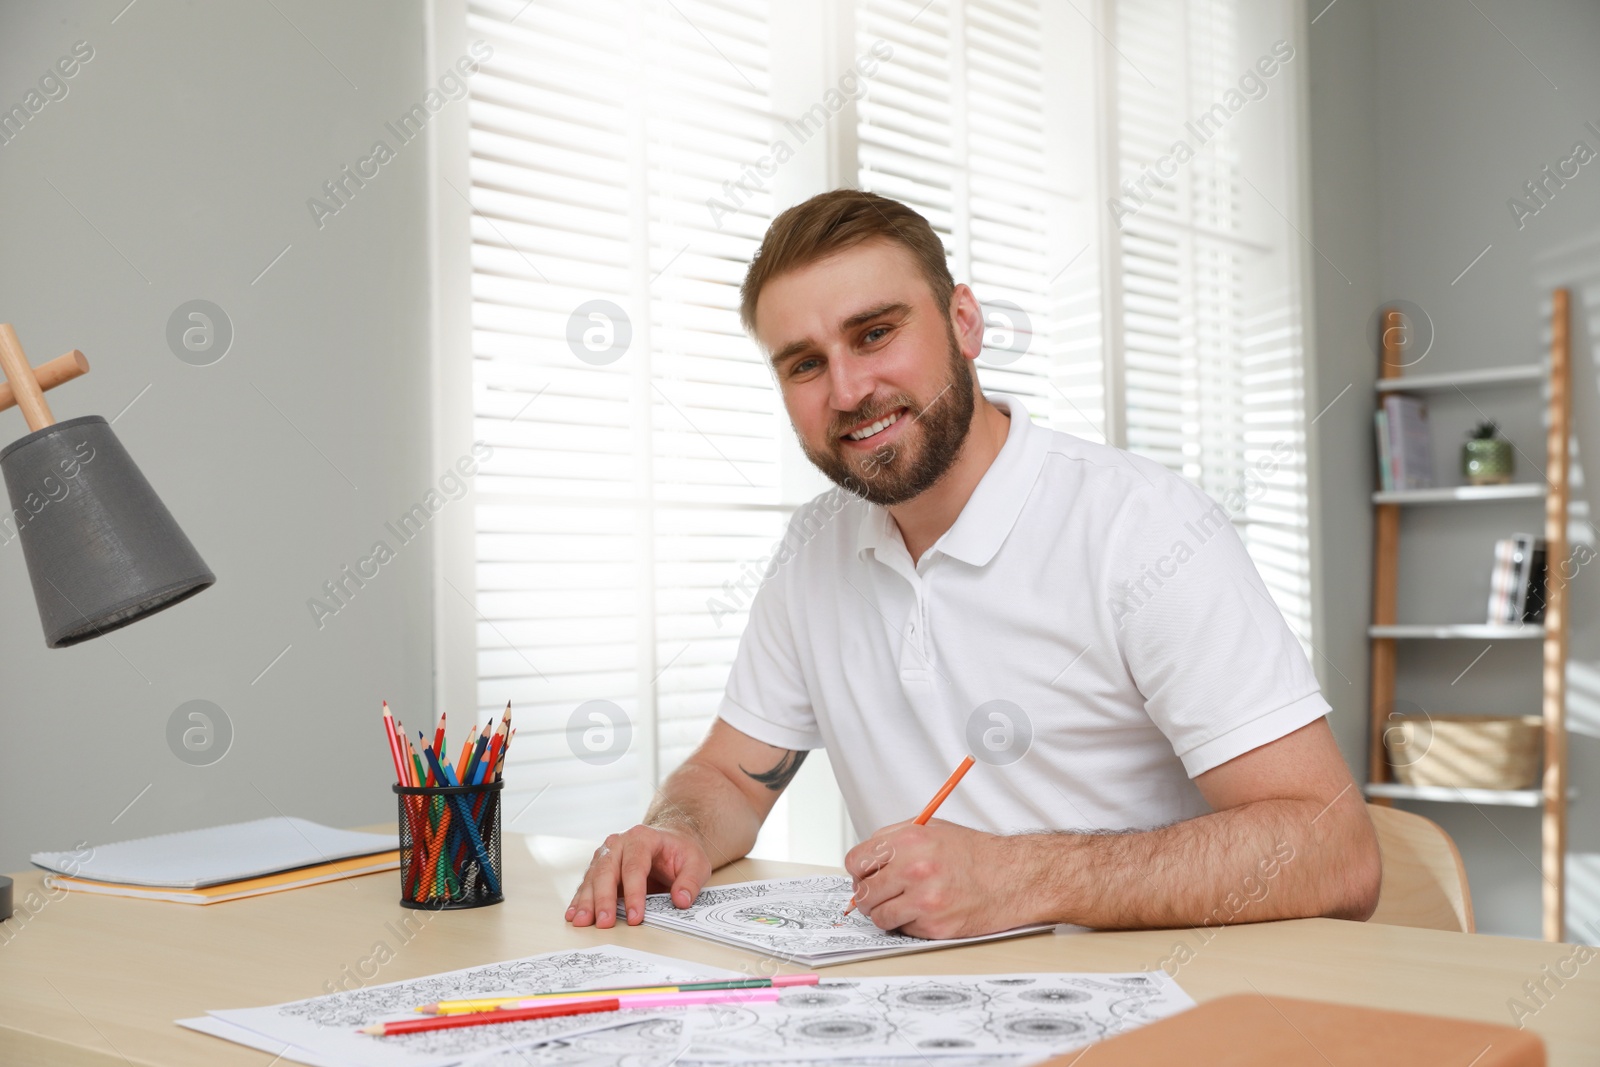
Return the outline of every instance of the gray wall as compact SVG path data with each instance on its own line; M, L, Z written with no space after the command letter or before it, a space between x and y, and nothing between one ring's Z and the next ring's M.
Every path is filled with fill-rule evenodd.
M1373 17L1368 0L1356 0L1338 21L1324 17L1309 29L1307 98L1313 253L1313 336L1315 355L1311 378L1313 433L1316 446L1322 617L1315 665L1333 711L1329 718L1344 753L1359 775L1364 767L1368 692L1367 644L1363 625L1355 624L1369 612L1371 552L1369 508L1372 394L1377 362L1371 358L1366 323L1378 301L1378 242L1374 207L1378 184L1374 94Z
M1443 0L1340 0L1310 28L1314 241L1351 282L1317 259L1316 389L1325 404L1349 381L1355 386L1318 424L1326 651L1355 689L1367 686L1365 627L1370 618L1373 331L1371 316L1380 302L1409 299L1425 309L1435 328L1433 347L1413 373L1535 362L1548 350L1549 289L1560 284L1573 288L1576 461L1600 464L1600 390L1595 369L1600 305L1600 160L1590 163L1520 228L1506 202L1581 140L1600 153L1600 138L1584 122L1600 123L1600 7L1584 0L1531 0L1463 5ZM1542 531L1540 505L1523 503L1415 510L1403 519L1400 621L1479 621L1484 615L1492 542L1513 531ZM1593 943L1600 939L1600 584L1591 563L1573 583L1570 663L1571 779L1579 794L1570 819L1568 937ZM1539 815L1529 810L1420 803L1414 809L1445 825L1462 849L1482 931L1536 937L1540 931ZM1497 643L1458 681L1484 643L1403 644L1397 697L1435 713L1538 713L1538 643ZM1479 411L1500 420L1520 451L1518 480L1538 480L1545 460L1537 392L1505 389L1436 397L1431 406L1437 474L1453 483L1460 439ZM1364 692L1340 703L1340 735L1358 768L1364 767ZM1592 516L1592 488L1577 486L1574 513ZM1324 11L1326 0L1310 0L1308 18Z
M119 415L114 428L217 575L217 586L170 611L74 649L45 649L18 542L0 545L0 635L6 772L0 776L0 871L25 866L28 852L286 812L343 825L383 819L393 811L377 701L385 696L417 726L432 713L431 562L427 536L406 546L319 631L305 602L380 539L399 544L384 528L430 488L426 142L412 142L319 231L305 203L337 172L392 136L383 128L426 92L423 3L376 0L329 5L302 0L250 5L109 0L0 7L0 108L10 109L81 39L95 54L0 152L0 321L13 322L35 365L77 346L89 356L93 372L48 394L56 416ZM166 343L167 319L180 304L200 297L223 307L236 333L226 357L207 367L180 362ZM233 724L232 749L210 766L187 765L168 747L168 717L191 699L214 701ZM20 413L0 412L0 440L27 432Z

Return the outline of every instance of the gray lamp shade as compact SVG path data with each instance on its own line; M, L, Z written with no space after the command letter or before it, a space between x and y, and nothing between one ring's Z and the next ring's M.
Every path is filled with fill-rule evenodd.
M64 647L104 634L171 606L214 584L215 578L102 416L85 416L46 426L0 449L0 462L12 512L4 525L18 530L48 648Z

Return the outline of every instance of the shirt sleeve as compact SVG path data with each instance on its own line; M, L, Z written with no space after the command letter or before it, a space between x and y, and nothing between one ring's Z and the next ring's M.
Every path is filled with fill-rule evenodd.
M800 663L786 601L782 571L758 587L718 712L718 718L758 741L787 750L813 750L824 746Z
M1146 702L1147 713L1166 736L1191 778L1315 721L1330 711L1298 640L1290 630L1237 533L1228 509L1174 474L1154 464L1140 464L1147 482L1131 492L1113 525L1102 593L1124 661Z

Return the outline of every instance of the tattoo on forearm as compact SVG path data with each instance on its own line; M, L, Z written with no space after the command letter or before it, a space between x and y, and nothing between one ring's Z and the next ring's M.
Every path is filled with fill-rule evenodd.
M803 763L809 752L802 750L786 751L774 766L765 772L754 772L740 766L740 770L753 780L760 783L775 792L780 792L791 782Z

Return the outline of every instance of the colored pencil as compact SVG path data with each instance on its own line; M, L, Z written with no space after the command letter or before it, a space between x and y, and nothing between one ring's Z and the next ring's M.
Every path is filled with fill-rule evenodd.
M773 978L718 980L643 987L608 987L584 990L566 990L510 997L478 998L437 1002L417 1008L418 1013L433 1014L452 1014L505 1008L555 999L603 996L724 990L780 988L815 985L820 978L817 974L778 975Z
M381 1036L581 1014L629 1009L655 1009L728 1003L756 1003L777 1001L782 990L770 989L709 990L652 994L628 994L606 997L578 997L539 1003L530 1006L451 1014L425 1016L395 1022L381 1023L362 1028L361 1032Z
M974 764L974 758L969 754L954 771L922 811L913 821L915 825L925 825L931 818ZM853 895L843 913L848 916L857 904Z
M464 776L470 757L475 745L475 740L479 727L475 724L463 745L462 753L456 767L456 776L459 781ZM441 761L446 757L441 752L440 757Z
M914 821L915 825L925 825L931 818L974 764L974 758L969 755L961 763Z
M478 767L481 763L490 738L489 730L485 728L474 744L474 752L468 764L465 774L458 774L459 780L464 784L471 784L475 779Z
M402 807L406 820L412 831L413 848L406 883L414 889L423 873L422 856L419 846L423 836L419 833L417 813L407 797L402 797ZM396 775L397 784L406 785L409 779L399 736L396 731L396 723L385 700L383 706L384 725L388 738L392 760Z
M600 999L616 999L621 1009L664 1009L719 1004L769 1003L778 1000L783 990L771 988L700 990L617 994ZM496 1009L490 1012L467 1013L497 1015L547 1005L579 1005L594 1002L595 996L575 996L562 998L534 998L523 1003ZM460 1017L447 1015L441 1017Z
M509 733L505 743L502 747L499 759L499 764L496 769L496 778L503 776L503 770L511 742L514 740L516 729L512 728Z
M395 733L394 722L392 715L386 701L383 701L383 712L384 726L390 749L391 757L396 774L397 782L404 785L405 778L399 744Z
M555 1004L503 1012L482 1012L450 1016L432 1016L375 1024L360 1028L358 1032L381 1036L471 1026L619 1010L620 1005L615 997L576 1003Z
M510 724L511 706L509 700L500 720L495 726L491 740L485 754L485 759L479 763L479 768L473 775L472 784L480 784L485 781L490 781L495 777L498 764L498 753L503 746Z
M441 710L435 734L433 747L436 752L440 752L444 751L444 742L446 734L446 712Z
M499 751L503 741L501 734L497 731L491 741L484 760L479 765L474 775L472 784L476 785L493 779L493 769L497 764Z
M429 776L421 758L410 743L409 738L405 738L406 747L413 767L413 786L422 786L428 783Z

